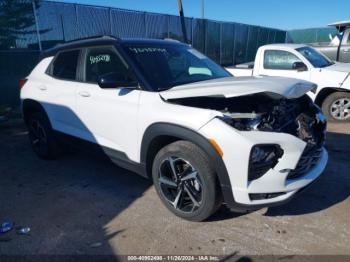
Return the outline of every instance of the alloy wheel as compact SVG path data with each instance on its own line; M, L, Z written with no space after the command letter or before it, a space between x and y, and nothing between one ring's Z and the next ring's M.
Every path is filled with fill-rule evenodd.
M29 134L30 140L35 151L36 151L40 154L45 154L48 148L47 141L47 135L44 128L40 123L39 121L33 119L30 124L29 129Z
M332 116L333 117L338 120L346 120L350 118L350 99L346 98L342 98L335 100L331 105L330 112Z
M187 213L190 213L195 211L201 206L202 202L203 194L202 187L202 183L197 170L187 161L185 159L173 156L170 156L163 160L159 168L158 177L158 181L160 188L161 193L166 200L171 204L174 209Z

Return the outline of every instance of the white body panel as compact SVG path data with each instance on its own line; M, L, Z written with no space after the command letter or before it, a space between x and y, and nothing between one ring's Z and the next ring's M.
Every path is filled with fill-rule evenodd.
M318 85L317 91L315 94L310 92L308 93L311 98L315 98L320 91L324 88L339 88L350 91L350 83L349 79L350 69L350 64L346 63L340 63L336 62L335 64L325 68L316 68L301 54L295 49L306 46L304 45L286 44L275 44L271 45L266 45L259 48L256 55L254 67L253 69L246 68L246 69L233 67L235 66L225 68L236 77L243 77L248 75L257 76L276 76L300 79L312 82ZM280 50L290 52L296 56L307 66L308 70L300 72L296 70L287 70L265 69L263 65L265 50Z
M309 82L288 78L274 77L244 77L240 78L226 77L228 78L217 79L184 85L179 86L172 88L169 90L160 92L160 95L166 99L171 99L204 96L224 97L228 98L254 94L264 92L278 94L287 98L296 98L317 87L315 85Z
M263 92L272 93L290 98L300 97L306 92L314 88L312 83L291 79L260 77L236 79L227 78L181 86L160 93L119 88L115 89L101 89L95 84L90 84L59 80L44 73L53 57L41 61L28 78L28 82L21 91L21 99L32 99L41 103L47 113L53 129L125 153L129 159L135 162L140 162L141 142L146 129L154 123L169 123L185 127L197 132L208 139L214 139L224 152L223 160L227 170L236 202L249 205L276 202L289 198L298 190L304 187L319 176L327 163L327 154L324 149L322 157L316 167L301 178L291 182L286 181L287 173L281 173L281 169L294 169L306 145L302 140L289 134L252 131L246 132L238 131L215 117L223 114L214 110L184 106L167 102L164 99L204 96L233 97ZM255 144L274 143L280 145L284 153L277 166L261 178L248 183L247 179L250 150ZM286 192L287 194L272 199L250 201L248 193L272 193L274 192Z

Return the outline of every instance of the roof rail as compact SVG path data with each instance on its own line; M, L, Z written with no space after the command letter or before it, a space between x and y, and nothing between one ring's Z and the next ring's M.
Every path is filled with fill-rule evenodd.
M95 35L97 36L92 36L76 39L68 41L66 41L62 43L58 43L55 47L63 45L70 43L72 43L86 40L101 39L99 38L106 39L110 39L119 40L120 38L110 35Z
M175 42L181 43L181 41L177 40L178 39L168 38L164 38L163 40Z

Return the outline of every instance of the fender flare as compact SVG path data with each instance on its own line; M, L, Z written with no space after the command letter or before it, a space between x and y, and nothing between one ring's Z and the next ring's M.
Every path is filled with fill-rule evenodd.
M51 125L51 122L45 109L43 105L39 102L35 100L31 99L24 99L21 104L22 117L26 123L27 121L28 112L32 111L33 112L43 112Z
M339 87L323 87L317 94L314 101L317 105L322 106L323 101L331 94L337 92L350 92L350 90L345 88Z
M208 155L211 160L217 174L221 189L225 203L229 205L234 203L233 193L230 181L226 167L221 157L216 150L206 138L197 132L189 128L174 124L161 122L163 123L155 123L149 126L144 133L141 144L141 150L140 157L141 163L146 163L148 150L153 140L160 136L170 136L174 137L191 142L198 146Z

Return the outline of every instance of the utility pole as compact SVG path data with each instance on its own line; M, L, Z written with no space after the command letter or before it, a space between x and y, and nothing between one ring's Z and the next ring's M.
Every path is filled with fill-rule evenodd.
M38 40L39 50L42 51L42 47L40 33L39 24L36 11L36 6L35 1L32 1L32 7L35 21L36 29L37 36Z
M178 5L180 17L182 29L183 37L184 42L187 44L188 44L186 28L184 14L183 9L182 0L178 0Z
M202 13L202 19L204 19L204 0L202 0L202 11L201 9Z

